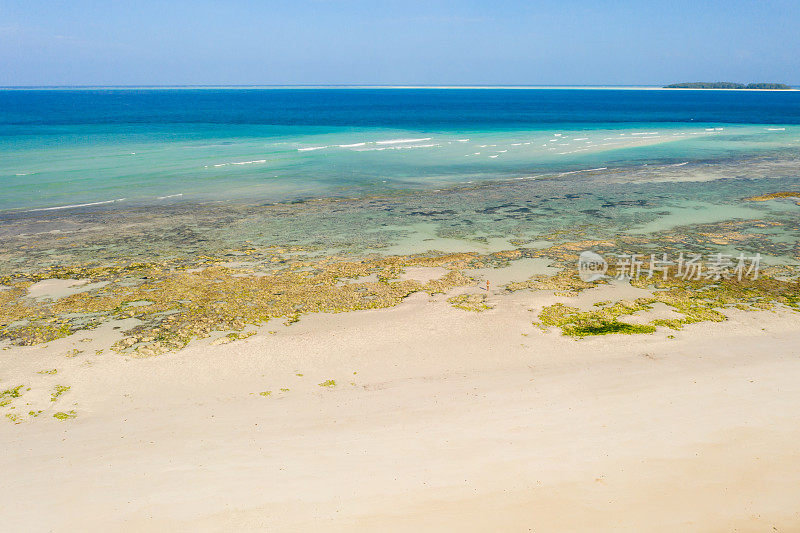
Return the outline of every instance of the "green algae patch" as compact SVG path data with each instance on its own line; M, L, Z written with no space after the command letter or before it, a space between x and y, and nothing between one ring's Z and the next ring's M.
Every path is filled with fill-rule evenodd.
M7 338L12 339L17 344L21 346L26 346L48 342L69 336L80 328L73 328L68 321L59 321L58 319L48 318L42 323L37 322L23 326L11 327L4 327L0 329L0 338Z
M20 385L13 388L6 389L5 391L0 392L0 399L13 398L17 398L21 396L20 389L25 385Z
M70 386L56 385L50 399L51 402L54 402L58 400L60 396L69 391L71 388Z
M634 301L622 301L590 311L585 311L559 303L545 307L539 315L539 325L545 328L553 326L559 327L566 336L583 337L594 335L654 333L656 328L652 325L639 325L622 322L617 318L624 316L629 316L639 311L650 309L651 299L638 299Z
M22 394L20 391L24 385L20 385L13 388L6 389L5 391L0 392L0 407L8 406L13 400L22 396Z
M263 391L257 394L261 395L259 396L265 397L269 397L272 393L272 391Z
M53 417L59 420L64 420L73 419L77 417L77 413L73 410L69 410L71 411L63 412L58 412L54 414L53 413Z
M720 310L726 308L735 308L743 310L772 310L778 306L800 312L800 284L796 281L785 281L763 276L755 280L722 280L712 283L701 280L689 281L672 277L665 280L633 280L632 285L642 288L651 288L655 290L653 299L664 303L685 315L684 323L707 321L723 322L726 318ZM658 321L668 325L666 321Z
M255 330L248 332L232 332L227 334L212 341L210 345L218 345L227 344L233 342L237 340L242 340L250 337L256 334Z
M569 270L563 270L558 273L551 276L543 275L536 275L525 281L519 282L513 282L504 286L506 291L510 292L514 292L527 289L530 290L552 290L556 295L563 296L575 296L584 290L595 286L599 283L605 283L605 280L600 280L596 282L588 282L581 280L576 272Z
M481 264L478 254L437 254L410 256L375 257L359 260L330 256L313 260L303 259L291 260L265 251L251 269L226 266L231 259L203 257L194 263L167 261L98 267L57 267L34 273L20 273L0 279L9 289L0 291L0 337L18 345L31 345L66 337L77 331L93 328L109 320L137 319L139 324L124 332L124 337L112 346L115 351L135 356L148 357L183 348L192 340L206 338L217 332L229 332L213 342L219 345L246 338L255 333L243 331L250 326L258 326L274 318L283 318L288 326L309 313L335 313L395 306L413 292L444 293L456 287L472 284L472 280L462 274L461 269ZM70 295L54 301L38 301L25 296L28 287L39 279L84 279L105 283L92 290ZM445 267L449 272L438 279L426 282L396 279L409 266ZM370 281L361 283L339 283L343 279L361 278L371 276ZM253 249L241 253L255 257Z
M9 288L0 291L0 338L24 346L52 341L111 321L132 320L136 325L122 332L123 337L111 346L114 351L136 357L149 357L184 348L193 340L214 337L212 344L224 344L247 338L258 327L273 319L281 319L288 327L310 313L334 313L393 307L415 292L446 293L456 288L474 286L474 281L463 274L463 270L499 265L521 258L546 257L563 266L573 263L581 249L609 250L618 245L639 246L646 241L626 237L624 242L594 240L556 244L546 250L522 249L491 254L434 252L404 256L370 256L356 260L349 256L292 257L288 248L234 250L220 257L200 256L191 260L168 260L99 266L67 266L48 268L38 272L23 272L1 278L0 283ZM682 314L684 318L655 321L648 325L678 329L688 322L725 320L721 308L765 309L778 303L797 308L797 287L786 289L787 283L770 288L763 280L747 289L710 290L681 280L667 280L644 306L660 301ZM551 290L557 295L573 296L602 282L583 282L572 267L551 276L541 275L505 286L506 293L522 290ZM94 289L52 300L41 301L26 297L28 287L39 280L52 279L87 279L99 285ZM568 326L578 320L612 323L577 330L573 333L629 329L615 324L621 316L635 312L599 312L598 316L574 316L560 327ZM491 308L484 295L460 295L448 300L453 307L477 313ZM439 278L425 282L401 277L408 267L442 267L448 272ZM704 240L753 238L714 226ZM246 266L231 267L231 257L247 256ZM644 288L663 283L637 280ZM79 355L76 349L67 356Z
M649 325L637 325L611 320L598 320L590 322L572 325L568 325L563 328L564 334L579 337L584 337L594 335L619 334L644 334L656 332L655 326Z
M771 310L780 307L800 312L800 287L797 282L787 282L764 276L756 280L721 280L711 283L706 280L687 280L671 277L665 280L634 279L630 283L636 287L653 291L652 296L637 299L633 301L601 302L595 305L596 309L587 311L557 303L546 307L540 312L538 324L544 328L559 327L565 335L580 337L610 334L642 334L653 333L658 326L677 330L688 324L703 322L721 322L728 319L722 310L733 308L744 310ZM630 324L619 319L643 311L650 310L655 303L663 304L683 317L669 319L659 318L651 320L645 324Z
M484 294L463 294L452 297L447 300L451 306L455 308L473 312L480 312L494 308L487 303L487 296Z
M317 384L321 387L334 387L337 385L336 384L335 380L331 379L330 379Z
M39 371L38 370L37 374L50 375L54 375L58 373L57 369L53 368L55 369L51 369Z
M759 201L757 202L767 201L775 199L788 198L796 199L800 200L800 192L794 191L783 191L745 198L746 201Z
M247 332L236 332L229 333L225 336L232 341L245 339L255 335L257 331L251 331Z

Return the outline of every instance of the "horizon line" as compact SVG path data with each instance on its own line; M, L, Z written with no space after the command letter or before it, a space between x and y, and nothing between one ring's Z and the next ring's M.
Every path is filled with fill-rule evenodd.
M452 84L448 85L436 84L415 84L407 85L387 84L383 85L377 84L176 84L172 85L144 84L138 85L0 85L0 90L15 90L36 89L40 90L69 89L204 89L212 88L271 89L335 89L339 88L356 89L527 89L557 89L561 88L590 89L628 89L671 90L721 90L728 91L745 90L749 91L768 90L773 89L719 89L697 88L668 88L662 85L654 84L622 84L618 85L600 84L563 84L555 85L495 84ZM786 84L795 89L800 85Z

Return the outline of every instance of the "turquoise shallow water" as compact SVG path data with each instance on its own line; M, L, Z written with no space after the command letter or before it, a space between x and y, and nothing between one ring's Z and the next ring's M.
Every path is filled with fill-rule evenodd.
M242 250L298 247L294 258L333 255L357 258L372 256L434 252L468 252L487 253L567 242L613 243L618 253L761 253L769 263L797 266L800 255L800 208L792 198L761 202L743 201L749 197L782 190L800 191L800 178L774 177L779 168L771 158L730 164L687 164L676 169L689 169L688 175L726 175L714 181L675 181L676 173L656 181L650 178L663 175L671 169L652 165L609 175L605 171L570 174L549 179L515 180L401 194L272 204L235 202L181 203L133 206L123 209L88 208L8 213L0 215L0 273L68 264L115 264L121 261L147 262L158 259L193 261L203 257L230 257L232 261L241 260ZM735 177L736 173L762 176L757 178Z
M704 180L720 177L696 164L706 162L726 164L736 159L797 154L800 148L800 93L780 93L571 90L332 90L0 91L0 211L26 211L92 204L115 207L221 200L269 202L333 196L358 197L481 183L494 180L555 179L595 169L608 171L636 169L641 179ZM647 173L648 168L673 167L669 172ZM587 175L608 179L599 170Z

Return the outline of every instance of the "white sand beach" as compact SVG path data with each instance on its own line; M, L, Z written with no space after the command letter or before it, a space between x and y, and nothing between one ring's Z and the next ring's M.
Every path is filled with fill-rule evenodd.
M58 382L72 387L53 404L77 410L77 418L61 421L48 416L20 424L0 424L3 530L12 531L793 531L799 530L800 441L800 313L729 311L730 321L644 335L611 335L575 340L532 325L538 309L554 300L553 295L525 291L489 297L495 308L479 313L452 308L445 297L416 294L392 309L308 316L290 327L272 322L248 339L218 346L204 340L176 353L138 360L107 351L96 355L94 345L116 334L108 325L40 346L6 349L0 362L3 381L25 383L30 395L45 394ZM36 374L45 369L57 369L57 374Z

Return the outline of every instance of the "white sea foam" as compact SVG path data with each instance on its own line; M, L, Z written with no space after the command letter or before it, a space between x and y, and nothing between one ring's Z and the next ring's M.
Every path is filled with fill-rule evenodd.
M264 159L263 159L261 160L246 161L240 162L235 162L231 163L234 165L238 165L257 164L264 163L268 160Z
M301 152L310 151L320 150L322 149L329 148L329 146L319 146L315 147L311 147L301 148L296 149Z
M375 147L368 147L359 149L356 151L363 152L375 151L394 150L401 150L423 148L437 147L442 145L435 143L430 144L408 145L389 146Z
M457 142L467 142L471 139L468 138L466 139L458 139Z
M785 128L767 128L768 131L785 131Z
M497 155L490 155L489 158L496 158L499 156Z
M172 198L179 197L183 196L183 193L179 193L175 194L157 197L158 200L162 200Z
M402 139L396 139L392 140L378 141L374 144L383 145L399 144L408 143L419 142L431 140L429 136L428 138L424 138Z
M342 144L338 145L338 147L343 148L348 148L364 146L366 145L366 142L359 142L361 143L346 144Z
M25 212L33 212L48 211L68 209L75 208L91 206L99 205L108 204L119 202L126 200L126 198L122 198L120 199L111 200L105 201L93 202L81 204L75 204L52 207L44 208L40 208L28 210Z
M563 172L558 174L560 176L568 175L572 174L588 172L604 170L607 170L607 167L599 167L597 168L587 169L572 171Z

